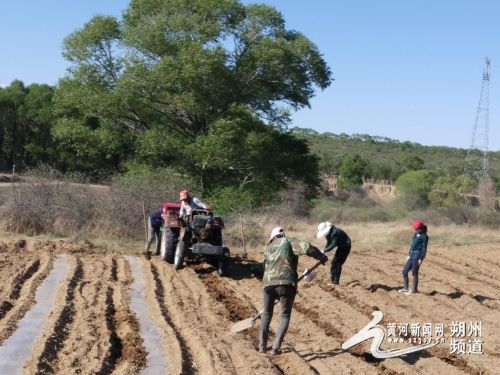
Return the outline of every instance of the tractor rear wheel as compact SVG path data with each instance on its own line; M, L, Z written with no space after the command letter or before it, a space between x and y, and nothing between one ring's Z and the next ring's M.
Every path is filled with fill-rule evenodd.
M161 246L160 252L161 258L171 264L173 264L175 255L176 247L178 242L179 234L179 228L166 227L162 233Z
M184 241L179 241L176 248L175 253L174 264L174 268L177 270L181 268L183 264L184 260L185 251L186 245Z

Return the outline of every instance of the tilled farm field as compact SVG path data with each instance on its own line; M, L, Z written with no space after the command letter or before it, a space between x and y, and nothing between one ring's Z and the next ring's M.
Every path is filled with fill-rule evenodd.
M155 256L149 261L142 257L108 252L71 241L26 239L0 242L0 374L7 374L250 374L500 374L500 291L498 243L486 243L480 247L460 246L433 248L421 269L421 292L410 297L397 292L401 284L402 257L390 250L377 252L355 248L345 264L340 287L333 288L326 285L328 267L320 267L314 281L301 283L281 355L260 354L256 352L258 323L248 331L230 334L231 325L255 314L262 308L261 281L254 275L256 260L233 257L229 276L221 278L208 264L190 264L178 272ZM445 343L402 357L380 360L370 354L370 340L344 351L340 345L369 323L375 310L384 312L383 328L388 323L443 323ZM451 322L481 322L482 354L451 353ZM31 313L41 301L48 305L47 314ZM300 270L315 263L314 259L303 257L298 264ZM276 329L279 312L277 307L271 328ZM398 348L395 344L383 343L382 350ZM36 329L40 331L31 339L25 337ZM466 331L460 338L471 340ZM42 289L47 291L46 296L37 295Z

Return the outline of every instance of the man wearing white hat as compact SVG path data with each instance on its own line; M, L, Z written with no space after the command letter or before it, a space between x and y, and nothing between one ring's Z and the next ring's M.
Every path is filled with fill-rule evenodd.
M329 285L338 285L339 283L342 267L346 260L351 250L351 240L347 234L341 229L334 226L331 222L328 221L318 224L317 239L326 238L327 242L324 251L326 253L337 247L336 252L332 260L331 267L331 275Z
M270 323L273 313L275 301L279 300L281 304L280 321L272 347L271 354L279 354L282 342L288 328L293 304L297 289L298 278L297 269L299 255L307 255L319 260L325 264L329 258L318 249L309 243L300 241L291 237L286 236L282 227L277 227L272 230L266 249L264 251L265 258L264 263L265 268L263 278L263 282L264 308L259 333L259 352L264 353L267 349L267 343Z

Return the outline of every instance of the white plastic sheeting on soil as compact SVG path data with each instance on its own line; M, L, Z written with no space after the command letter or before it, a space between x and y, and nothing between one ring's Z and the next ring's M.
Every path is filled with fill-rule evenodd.
M28 311L24 317L18 324L18 328L15 333L6 340L0 348L0 374L6 374L13 375L22 374L22 370L25 363L30 357L33 351L33 346L36 338L42 334L44 325L47 321L50 311L53 309L58 288L58 284L64 280L67 276L69 271L69 265L66 256L58 256L55 261L52 269L47 277L38 288L36 294L36 304Z
M129 294L131 301L131 308L136 313L140 326L140 334L144 341L144 345L148 353L146 359L147 367L141 373L141 375L167 374L167 369L166 360L164 352L164 347L165 343L163 342L162 335L159 328L155 325L150 317L150 312L148 309L148 304L145 298L146 288L146 284L140 259L133 256L125 256L131 267L134 281L133 281Z

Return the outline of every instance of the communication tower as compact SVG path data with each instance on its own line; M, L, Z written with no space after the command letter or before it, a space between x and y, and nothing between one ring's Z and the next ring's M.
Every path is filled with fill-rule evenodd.
M490 59L486 56L485 64L482 76L482 81L480 97L477 112L473 129L471 143L466 155L464 171L466 175L470 175L482 179L488 177L489 171L488 149L489 137L489 91L490 69Z

